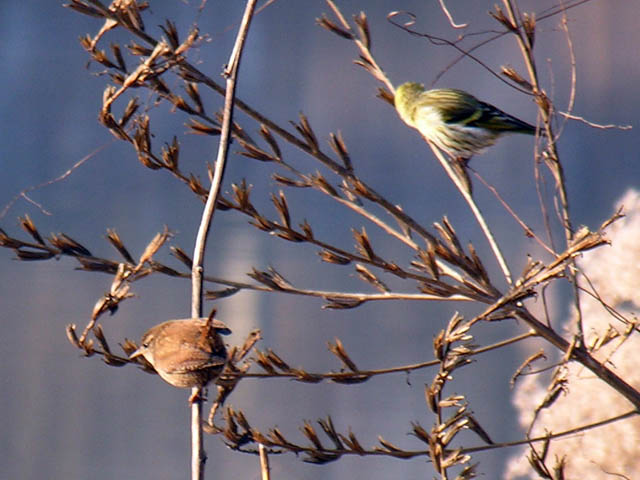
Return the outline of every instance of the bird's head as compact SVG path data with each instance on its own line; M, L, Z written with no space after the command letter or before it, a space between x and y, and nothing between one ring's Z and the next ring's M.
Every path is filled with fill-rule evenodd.
M424 92L424 87L422 84L414 82L406 82L396 88L395 93L395 106L398 113L402 120L410 126L414 127L413 116L413 111L418 96Z

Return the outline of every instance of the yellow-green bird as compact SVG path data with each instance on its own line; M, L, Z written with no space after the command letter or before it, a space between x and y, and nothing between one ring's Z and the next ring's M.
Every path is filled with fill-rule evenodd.
M481 101L465 91L447 88L426 90L421 83L407 82L397 88L395 94L395 106L399 115L404 122L417 130L425 137L453 158L467 160L475 154L494 144L501 135L508 133L521 133L535 135L537 131L535 127L506 113L491 105Z

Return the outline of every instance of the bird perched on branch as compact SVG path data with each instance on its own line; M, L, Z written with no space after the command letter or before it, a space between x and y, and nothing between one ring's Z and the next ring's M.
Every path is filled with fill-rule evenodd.
M197 387L204 387L221 373L227 360L227 353L225 345L219 335L231 333L228 327L219 320L203 318L190 318L188 319L170 320L152 327L142 337L140 347L129 355L130 360L142 356L150 363L162 379L174 386L182 388Z
M535 135L537 131L535 127L508 114L491 105L481 101L465 91L449 88L426 90L421 83L407 82L397 88L395 94L395 106L399 115L404 122L417 130L425 137L454 159L466 161L475 154L494 144L498 137L507 133L519 133Z

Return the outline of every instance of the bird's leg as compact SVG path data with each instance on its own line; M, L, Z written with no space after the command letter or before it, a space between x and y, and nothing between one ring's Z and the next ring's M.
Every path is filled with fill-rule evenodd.
M190 395L189 400L188 398L189 405L193 405L196 402L200 401L204 403L207 399L207 391L206 387L202 387L204 388L199 389ZM202 395L199 393L202 392Z

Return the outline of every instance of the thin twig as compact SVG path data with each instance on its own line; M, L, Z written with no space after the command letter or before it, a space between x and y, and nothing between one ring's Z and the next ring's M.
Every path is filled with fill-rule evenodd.
M575 104L575 100L577 92L577 70L575 52L571 35L568 25L568 20L566 10L562 10L561 24L566 38L569 51L571 71L570 94L569 100L567 106L567 114L570 116ZM564 6L564 2L560 1L560 4Z
M376 62L367 45L354 34L353 40L360 50L363 57L372 67L371 72L379 81L383 83L390 92L394 92L394 88L393 85ZM351 27L344 17L339 9L332 0L326 0L327 3L341 23L344 29L349 32L353 32Z
M624 413L595 422L570 429L555 433L549 433L544 435L529 439L510 442L497 443L490 445L486 445L475 447L464 448L460 451L467 453L471 453L509 447L525 445L546 441L552 439L560 438L584 432L592 429L597 428L629 418L633 417L638 415L638 410L634 409Z
M632 125L604 124L601 124L587 120L584 117L573 114L567 112L563 112L559 111L558 115L562 116L568 119L575 120L583 123L591 127L598 129L607 129L630 130L633 128Z
M487 182L481 174L471 167L468 167L485 187L495 196L498 201L516 221L521 227L527 237L534 238L540 246L550 254L555 256L554 250L549 246L537 235L534 232L520 217L503 198L495 187Z
M75 170L94 157L101 151L117 140L114 140L99 147L76 162L62 174L54 178L33 186L28 187L22 190L16 195L12 199L2 210L0 213L0 220L4 217L19 198L21 197L38 208L45 215L51 215L51 212L47 211L43 206L29 197L28 193L56 183L62 181L71 175Z
M458 174L453 169L450 163L436 146L431 143L427 138L423 136L424 140L428 143L441 165L467 203L481 228L487 240L502 271L508 285L513 285L512 276L508 266L500 248L486 222L482 213L477 205L468 189L463 184Z
M431 457L431 450L406 450L395 447L391 449L376 447L366 449L358 445L356 449L353 442L333 449L323 447L321 443L311 446L297 444L285 439L277 429L271 429L269 434L265 434L250 426L243 415L244 424L242 429L249 428L246 433L254 439L257 437L262 438L269 442L270 446L288 450L299 454L303 453L322 457L323 455L334 456L352 455L365 456L386 456L401 459L407 459L417 457ZM536 437L508 442L495 442L474 447L460 448L457 452L461 454L468 454L533 444L574 435L637 416L639 411L634 409L621 414L584 425L554 433L549 433ZM341 439L356 439L355 435L350 431L349 435L338 434ZM221 428L215 433L224 433L225 429ZM232 448L240 450L239 448L229 445ZM279 452L283 450L273 450Z
M192 301L191 314L194 319L202 316L203 264L207 237L211 226L226 164L232 121L236 82L242 51L248 31L257 0L247 0L245 10L228 66L224 72L227 78L223 119L218 151L213 178L203 213L194 248L192 275ZM204 465L206 458L203 450L202 433L202 392L195 386L192 392L193 398L199 398L192 404L192 480L202 480L204 476Z
M327 380L336 381L340 383L355 377L370 377L398 373L407 373L418 370L439 365L440 360L430 360L413 364L408 364L385 368L364 370L359 368L356 372L349 371L333 372L311 372L303 371L299 369L295 372L278 371L268 372L236 372L230 371L223 374L222 379L249 378L289 378L293 379L300 378L302 373L306 374L306 378L313 378L314 382L322 380ZM470 357L502 348L538 335L532 330L527 332L483 347L476 348L468 353Z
M532 49L532 42L526 38L521 28L517 28L513 30L529 73L529 79L540 106L539 110L544 122L548 143L546 153L547 164L556 181L556 186L561 206L562 225L565 236L566 246L570 245L574 235L563 167L560 161L551 121L551 117L553 110L551 103L544 93L540 85ZM576 275L577 268L573 259L568 268L569 278L572 284L574 293L574 302L576 309L576 335L581 345L584 345L584 334L582 322L582 314L580 302L578 279ZM518 25L522 24L516 16L512 0L502 0L507 11L509 18L513 25ZM569 38L567 29L567 38Z
M451 26L455 29L460 29L465 28L469 25L466 23L460 24L456 24L454 21L452 16L444 2L444 0L439 0L440 5Z

